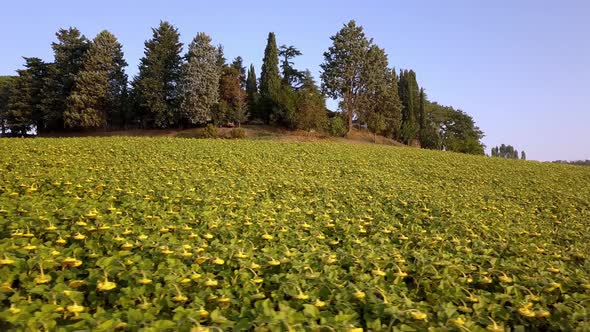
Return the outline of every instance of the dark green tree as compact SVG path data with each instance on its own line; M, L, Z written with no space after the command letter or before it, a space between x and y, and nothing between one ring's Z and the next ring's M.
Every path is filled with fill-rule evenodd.
M162 21L158 28L152 28L153 38L145 42L144 56L140 61L139 72L133 83L134 104L138 111L138 116L143 117L143 125L152 127L163 128L174 126L179 121L180 89L180 82L182 70L182 60L181 56L182 44L179 40L180 36L177 29L169 23Z
M494 147L491 150L491 156L494 157L504 158L511 159L519 159L519 155L518 150L516 150L513 146L504 144L500 144L502 145ZM524 154L525 158L522 159L526 159L526 154ZM523 156L521 153L521 157Z
M243 60L241 56L237 56L233 61L232 60L231 67L235 69L239 72L240 76L239 75L240 80L240 84L243 89L247 88L246 87L246 69L244 65L243 64Z
M76 76L73 89L68 99L67 107L63 115L65 126L73 128L108 128L114 124L121 125L125 117L124 109L127 84L127 76L123 70L127 65L123 55L122 46L113 34L106 30L102 30L93 40L87 52L81 69Z
M296 97L297 99L293 127L309 131L322 129L326 127L328 121L327 116L325 99L320 89L315 82L309 70L307 70L302 72L303 74L300 88L296 90Z
M74 86L75 79L82 67L83 61L90 44L88 40L78 29L71 27L67 29L60 29L56 34L57 38L57 42L52 43L52 48L54 52L54 63L47 66L47 74L44 80L42 108L44 122L42 127L37 128L38 132L62 130L64 127L63 114L67 106L67 100L71 93Z
M380 134L397 139L398 138L401 124L401 112L402 106L398 94L398 80L397 75L394 69L386 69L384 74L382 83L377 85L377 87L367 100L368 108L364 111L363 119L367 124L368 127L375 135Z
M404 143L409 144L417 138L420 130L419 115L420 93L416 78L416 73L412 70L403 70L400 72L399 89L399 95L403 106L401 130L401 138Z
M255 70L253 65L251 64L247 74L246 85L245 87L247 96L247 104L248 110L251 115L255 115L258 114L257 109L258 104L259 100L259 95L256 75Z
M442 121L440 125L441 131L441 148L444 150L470 154L483 155L485 146L481 141L484 136L483 132L476 126L472 117L466 113L460 110L456 110L451 107L444 107L438 106L442 108L436 112L444 113Z
M298 70L293 67L293 63L292 59L303 54L298 49L293 46L282 45L279 49L279 56L282 58L281 67L283 78L283 83L291 86L296 87L300 84L304 77L305 73Z
M521 153L521 160L526 160L526 154L524 150L522 150Z
M17 78L16 76L0 76L0 134L6 134L7 128L7 120L9 100L13 87Z
M268 34L267 44L265 50L262 67L260 81L260 85L259 89L261 98L258 109L258 117L266 123L270 123L273 113L277 113L278 102L279 98L283 100L285 97L286 92L282 91L281 78L279 72L279 58L275 35L272 31Z
M25 58L25 69L18 70L18 76L14 82L8 100L8 106L6 116L6 120L7 126L13 134L19 134L24 135L34 127L37 128L43 128L42 99L43 101L43 85L46 74L46 65L41 59L33 57L31 58Z

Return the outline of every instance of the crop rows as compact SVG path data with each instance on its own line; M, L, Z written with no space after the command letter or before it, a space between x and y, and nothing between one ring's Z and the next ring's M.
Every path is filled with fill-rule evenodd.
M7 139L0 142L0 330L193 331L222 329L272 331L296 330L331 331L356 330L437 331L590 330L590 170L577 167L478 157L406 148L328 143L298 143L150 138L85 138L81 139Z

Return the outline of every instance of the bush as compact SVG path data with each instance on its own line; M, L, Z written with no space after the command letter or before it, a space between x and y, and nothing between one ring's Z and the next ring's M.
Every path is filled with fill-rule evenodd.
M218 128L212 124L208 124L205 128L203 133L203 137L206 138L216 138L218 135Z
M233 128L230 132L230 137L233 139L242 139L246 137L246 134L244 129L242 128Z
M345 123L341 116L337 116L330 118L328 122L327 129L328 133L332 136L340 137L344 136L347 132L347 128Z

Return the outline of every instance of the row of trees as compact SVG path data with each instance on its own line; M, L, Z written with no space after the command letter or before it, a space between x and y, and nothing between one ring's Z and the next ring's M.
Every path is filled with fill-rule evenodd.
M368 128L375 133L384 135L411 145L420 145L425 148L446 150L476 154L484 154L484 145L480 142L484 134L475 124L472 118L464 112L429 101L423 87L418 84L416 74L413 70L401 70L399 76L394 68L389 67L387 55L384 50L374 43L373 39L366 37L361 26L357 26L355 21L350 21L338 33L331 37L333 44L324 55L324 62L321 66L322 91L329 97L341 100L340 106L346 117L348 130L352 130L355 120L367 124Z
M519 155L518 150L516 150L513 146L509 145L502 144L499 146L493 147L491 150L491 156L493 157L497 157L511 159L519 159ZM522 150L520 155L520 159L525 160L526 160L526 154L524 150Z
M24 134L34 128L38 134L67 130L108 129L132 127L151 128L173 128L198 126L208 123L222 125L256 120L293 129L323 129L338 135L352 130L355 124L367 126L371 131L412 145L468 153L483 154L482 133L468 114L429 100L423 87L419 86L414 70L397 70L389 66L387 53L364 34L363 28L352 20L331 38L333 44L324 54L324 61L321 65L321 88L316 84L309 70L299 70L295 65L295 59L303 53L295 47L284 45L278 47L275 34L269 32L259 80L252 64L247 71L240 56L227 64L222 47L213 45L211 37L199 32L189 45L185 55L178 30L167 22L161 22L145 45L144 55L140 61L138 74L129 82L125 70L126 64L121 45L112 33L103 30L91 41L74 28L59 30L52 46L54 57L53 62L45 62L38 58L25 58L25 65L16 78L3 78L0 82L0 122L3 132L9 130L15 134ZM325 103L326 96L339 100L341 113L328 112Z

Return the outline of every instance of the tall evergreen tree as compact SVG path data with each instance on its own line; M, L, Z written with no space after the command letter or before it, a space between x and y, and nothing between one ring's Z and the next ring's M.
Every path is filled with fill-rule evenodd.
M15 134L25 134L34 127L39 128L43 127L42 105L43 91L42 91L44 79L46 76L46 65L40 58L25 58L25 69L18 70L18 76L15 81L10 95L8 101L8 105L6 117L7 127Z
M39 127L37 132L42 132L46 130L60 130L64 128L63 115L67 104L67 100L71 93L74 85L75 78L80 70L86 53L89 47L89 40L77 29L71 27L67 29L60 29L56 34L57 38L57 42L52 43L52 48L54 52L54 62L47 67L47 75L44 81L42 106L44 122L44 127Z
M179 86L182 69L182 60L181 56L182 44L179 40L180 36L177 29L169 23L162 21L158 28L152 28L153 38L145 42L144 57L140 60L139 73L133 83L135 105L139 110L139 116L144 116L143 125L161 128L171 127L177 123L179 117L178 110L180 103L180 92Z
M235 69L239 72L240 76L239 75L240 80L240 84L243 89L247 88L246 87L246 69L244 65L243 64L243 60L241 56L239 56L235 58L231 64L231 67Z
M367 97L374 93L384 81L384 77L387 66L387 59L383 50L373 44L372 39L367 39L361 26L357 26L354 19L347 24L335 35L331 37L333 44L324 55L324 62L321 66L322 91L329 97L342 99L341 105L346 115L348 131L352 130L353 118L369 108L372 101Z
M265 50L262 67L260 81L260 92L261 100L259 108L259 118L267 123L270 122L272 114L276 108L281 90L281 78L279 73L278 54L278 50L274 33L270 32L268 36L267 43Z
M401 123L401 115L402 105L398 93L398 78L395 69L387 69L384 76L384 80L382 84L378 85L375 96L369 100L374 102L373 103L370 110L370 115L366 118L374 124L373 128L381 128L378 132L398 140ZM383 124L381 127L381 121Z
M0 134L6 134L7 128L7 122L9 99L13 89L14 84L17 78L18 77L12 76L0 76Z
M63 116L66 127L83 128L101 127L106 128L114 123L121 124L124 116L124 110L127 81L127 76L123 70L127 64L123 56L122 47L114 35L106 30L102 30L93 40L86 55L81 69L75 78L75 82L72 92L68 98L68 104Z
M211 119L213 115L213 109L218 102L219 92L220 70L218 61L219 49L216 49L211 43L212 39L204 33L198 33L189 46L188 52L186 56L186 63L183 68L182 92L183 98L181 109L182 118L189 124L193 125L204 123Z
M321 92L320 88L316 84L310 71L308 70L302 72L301 87L296 92L296 108L294 116L294 123L293 127L309 131L323 128L327 122L327 116L325 99Z
M404 143L410 143L417 138L420 129L419 114L420 94L414 70L404 70L400 72L399 91L399 95L403 105L402 119L401 136Z
M257 107L259 99L259 95L256 75L255 70L252 63L249 68L246 81L246 85L247 101L249 112L251 115L258 114Z
M283 84L294 86L298 85L304 79L305 73L299 71L293 67L293 62L290 60L298 56L303 55L298 49L293 46L282 45L279 49L279 56L282 57L281 67L283 78Z

